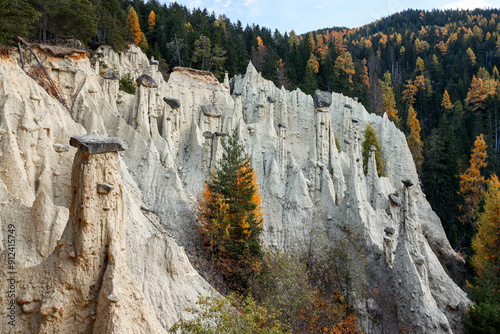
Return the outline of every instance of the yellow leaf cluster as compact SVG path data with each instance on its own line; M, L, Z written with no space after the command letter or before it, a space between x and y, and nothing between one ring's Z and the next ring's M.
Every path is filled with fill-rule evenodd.
M127 25L129 29L129 40L133 42L136 46L140 43L141 39L141 35L142 33L139 25L139 21L137 15L137 14L133 7L130 7L127 18Z
M484 177L481 173L480 169L487 166L486 158L487 160L486 144L482 134L477 137L472 150L469 168L464 173L459 175L460 181L460 189L459 193L464 197L464 204L462 208L463 215L459 218L465 223L468 223L475 227L476 224L477 212L479 208L480 201L482 200L485 190L486 181Z
M149 15L148 20L149 30L152 30L156 23L156 13L155 15L154 11L151 11Z
M441 104L443 107L445 111L453 109L453 105L451 102L450 97L447 91L448 90L445 90L443 95L443 99Z
M421 127L419 122L417 118L417 114L411 105L408 111L408 115L407 124L410 129L410 133L407 139L408 145L418 172L422 166L423 160L423 144L421 140L420 131L421 133Z
M500 183L497 176L493 174L488 183L488 190L484 198L485 202L484 207L484 212L479 214L477 234L473 237L472 246L475 252L471 260L478 276L482 277L488 268L498 268L500 263L500 188Z

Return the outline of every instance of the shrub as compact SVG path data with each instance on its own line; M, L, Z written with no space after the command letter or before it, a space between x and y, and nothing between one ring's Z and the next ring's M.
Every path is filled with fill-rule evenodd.
M234 334L274 334L289 333L287 327L281 324L278 319L278 313L270 308L257 304L249 295L243 300L235 295L228 295L227 300L222 297L199 297L197 304L201 310L187 309L190 313L198 316L192 320L180 320L170 328L169 333L194 334L217 334L221 333Z
M381 158L381 151L380 147L375 130L372 125L368 123L366 129L364 133L364 140L362 144L363 167L365 175L367 174L369 151L370 146L374 146L376 148L375 155L376 164L377 168L377 172L378 176L383 176L383 172L384 164Z
M120 77L119 84L119 89L126 92L127 93L131 94L135 94L135 89L136 89L134 81L130 73L125 74L121 79Z

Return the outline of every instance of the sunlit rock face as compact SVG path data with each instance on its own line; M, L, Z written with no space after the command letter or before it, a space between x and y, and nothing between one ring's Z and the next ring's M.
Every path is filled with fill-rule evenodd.
M210 287L193 269L179 244L186 247L200 246L193 207L205 181L209 178L222 154L222 140L226 134L237 131L255 170L265 213L263 240L265 246L301 253L312 238L327 240L345 237L346 230L356 230L365 246L368 263L366 282L370 288L385 287L391 294L397 307L396 318L417 333L460 333L460 319L469 301L466 295L448 277L429 245L438 245L442 252L455 257L437 216L432 210L420 188L414 164L403 134L386 118L367 113L363 106L351 98L335 93L316 92L314 96L278 88L270 81L265 80L250 63L246 73L220 83L211 73L176 67L166 83L155 62L150 62L137 47L131 46L127 52L116 53L106 46L98 50L99 60L120 77L130 73L133 79L140 78L134 96L119 90L119 82L113 74L99 75L99 66L91 66L87 59L50 59L48 71L59 85L66 88L71 112L65 109L27 76L13 60L0 60L0 98L3 117L0 121L0 170L1 201L6 203L0 213L2 221L19 217L20 236L24 242L19 260L26 266L38 265L54 248L64 228L68 215L71 167L67 162L74 154L74 148L66 146L70 136L86 133L97 133L127 140L131 147L119 153L118 164L123 184L127 226L126 239L127 265L156 316L167 329L178 315L185 316L184 307L192 305L198 296L210 294ZM376 129L384 164L384 177L378 177L373 152L365 176L362 164L361 145L368 122ZM371 299L359 304L361 326L365 332L381 330L370 319L370 314L377 311L377 304ZM319 222L316 213L320 208L323 213ZM408 180L414 185L406 186L401 180ZM339 152L335 143L335 137L341 146ZM27 180L21 184L15 180Z

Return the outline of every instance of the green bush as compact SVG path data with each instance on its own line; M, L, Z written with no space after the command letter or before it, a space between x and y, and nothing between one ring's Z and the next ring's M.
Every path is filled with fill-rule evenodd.
M376 147L375 156L376 164L378 176L384 176L383 172L384 164L381 158L381 151L377 136L375 130L369 122L364 133L365 138L362 144L363 168L366 176L368 168L369 147L372 146Z
M199 307L199 311L194 309L186 309L191 313L197 317L192 320L180 320L170 328L169 333L192 334L217 334L221 333L230 334L275 334L290 333L288 329L279 322L278 317L278 313L267 307L257 304L249 295L243 300L235 295L229 295L226 300L222 297L199 297L197 304Z
M122 76L122 77L119 81L119 89L126 92L127 93L131 94L135 94L135 90L136 90L135 84L130 73L125 74L127 75Z

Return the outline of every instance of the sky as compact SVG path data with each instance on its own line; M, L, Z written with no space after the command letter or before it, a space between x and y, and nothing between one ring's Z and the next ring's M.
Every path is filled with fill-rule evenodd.
M277 29L282 33L293 30L298 34L329 27L340 26L351 28L359 27L408 8L430 10L434 8L441 9L453 9L496 8L500 8L500 0L426 0L418 1L412 0L317 0L226 0L177 0L177 2L191 8L207 8L209 12L213 11L217 14L225 14L233 22L240 20L244 26L254 24L269 28L273 31ZM175 1L159 0L163 3Z

